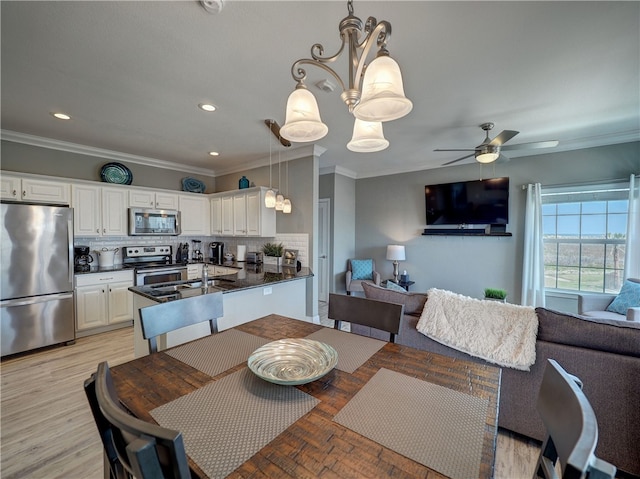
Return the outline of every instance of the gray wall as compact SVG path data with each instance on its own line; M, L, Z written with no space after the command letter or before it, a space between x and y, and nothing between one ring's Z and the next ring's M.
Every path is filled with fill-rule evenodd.
M411 291L425 291L430 288L448 289L465 295L481 298L486 286L507 289L509 302L520 303L523 248L523 227L525 192L521 189L522 185L538 182L544 185L570 184L600 180L628 178L630 174L640 172L640 142L512 159L507 163L481 168L474 164L356 180L356 210L355 233L356 256L362 258L373 257L384 280L391 277L393 268L391 262L385 259L387 244L405 244L407 260L400 263L400 272L405 269L415 283ZM477 179L483 177L510 176L510 202L508 231L513 233L512 237L421 236L425 222L424 185ZM351 245L347 242L344 246L334 244L334 255L341 249L348 251Z
M3 140L1 144L2 169L11 171L94 181L100 181L100 170L103 165L114 160L93 156L40 147ZM182 191L181 179L187 176L196 178L204 182L206 186L206 193L212 193L216 191L215 177L211 176L192 174L187 174L183 171L152 167L123 161L122 163L131 170L133 177L133 186L150 187Z

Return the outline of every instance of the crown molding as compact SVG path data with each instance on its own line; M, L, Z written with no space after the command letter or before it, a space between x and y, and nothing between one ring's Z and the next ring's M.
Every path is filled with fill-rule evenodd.
M321 146L314 144L291 149L282 150L279 156L273 154L271 160L267 156L248 163L231 168L216 170L216 176L228 175L247 171L249 169L261 167L268 167L270 164L277 165L278 161L282 162L286 162L304 158L308 158L314 156L319 157L327 151L327 149Z
M73 153L90 156L160 168L180 171L188 173L205 175L215 177L215 171L211 169L195 167L164 160L123 153L115 151L77 144L49 138L41 137L3 129L0 132L0 138L3 140Z
M326 167L320 169L319 173L320 175L333 174L339 174L353 179L357 179L358 175L353 171L335 164L334 166Z

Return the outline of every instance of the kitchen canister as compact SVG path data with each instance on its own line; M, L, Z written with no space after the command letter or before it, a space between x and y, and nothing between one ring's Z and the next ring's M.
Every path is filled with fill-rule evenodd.
M245 177L247 176L242 176L239 181L239 187L240 189L244 189L249 188L250 184L249 180Z
M236 261L239 262L244 262L246 258L246 245L239 245L237 246L237 250Z
M98 255L98 260L100 268L110 268L114 267L115 254L119 251L119 248L109 249L105 247L97 251Z

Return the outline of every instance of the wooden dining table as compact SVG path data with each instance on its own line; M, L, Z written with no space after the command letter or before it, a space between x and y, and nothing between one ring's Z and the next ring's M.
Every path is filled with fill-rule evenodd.
M352 373L335 368L318 380L302 385L277 387L295 388L315 398L316 405L228 475L232 478L347 477L368 477L445 478L450 477L429 466L422 464L339 423L334 419L379 371L386 370L419 380L486 401L487 407L481 419L481 447L478 478L493 478L497 429L497 420L501 372L500 368L470 362L420 350L394 343L385 344ZM134 415L144 420L156 423L151 411L186 396L247 368L246 360L213 377L171 356L169 350L148 355L111 368L115 386L123 405ZM270 315L232 328L271 341L286 338L302 338L322 330L323 326L277 315ZM208 477L204 470L189 456L189 463L193 473L199 477ZM389 411L400 410L405 407L400 400L388 404ZM185 445L189 455L189 438L185 436ZM202 338L186 345L195 344L207 338ZM428 415L430 410L416 413Z

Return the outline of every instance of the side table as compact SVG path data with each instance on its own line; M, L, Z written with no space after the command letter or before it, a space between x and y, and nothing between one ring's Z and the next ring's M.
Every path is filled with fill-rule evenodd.
M413 281L406 281L408 282L399 281L397 282L391 279L386 280L381 283L382 286L386 287L386 285L387 281L394 283L403 288L408 292L411 285L415 284L415 282Z

